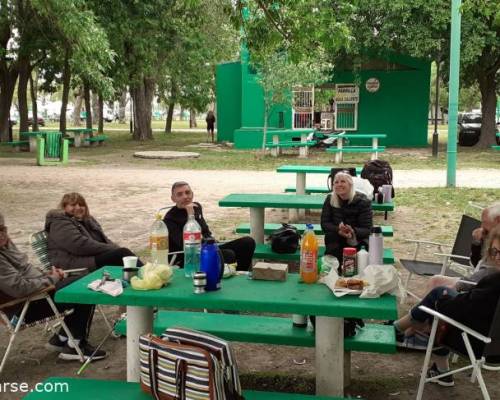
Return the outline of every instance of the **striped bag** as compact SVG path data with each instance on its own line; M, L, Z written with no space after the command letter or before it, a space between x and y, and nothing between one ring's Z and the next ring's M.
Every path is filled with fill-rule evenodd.
M159 338L150 334L141 336L139 341L141 366L141 386L144 391L151 393L156 400L242 400L241 389L235 361L228 343L216 337L202 332L180 328L170 328Z

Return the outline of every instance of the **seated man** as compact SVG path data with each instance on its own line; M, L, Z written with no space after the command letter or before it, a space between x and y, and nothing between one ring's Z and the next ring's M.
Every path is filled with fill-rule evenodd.
M63 269L53 267L49 274L44 274L29 263L27 255L18 250L7 234L7 229L3 215L0 213L0 303L5 303L17 298L23 298L48 286L55 285L57 290L67 285L80 277L66 278ZM56 305L60 312L73 308L73 313L64 318L65 323L77 342L85 357L89 357L95 350L87 341L95 306L91 305L62 303ZM79 356L75 349L69 341L63 328L58 333L54 335L46 346L48 349L59 351L59 358L65 360L79 360ZM27 324L54 315L50 305L44 298L30 303L23 322ZM20 314L23 305L22 303L5 310L9 318ZM105 351L100 350L94 355L93 360L103 359L107 355Z
M484 250L484 245L485 239L488 235L495 227L500 226L500 203L494 203L482 211L481 218L481 226L472 232L472 237L470 261L471 265L476 268L474 274L466 280L477 282L488 273L488 269L482 264L481 259L485 257ZM466 289L469 285L459 282L459 278L440 275L435 275L429 279L427 289L431 290L436 287L441 286L446 286L461 291Z
M169 252L174 252L183 251L183 230L188 218L188 214L194 215L201 228L202 238L207 238L213 236L203 216L201 203L193 202L193 192L188 183L182 181L173 183L171 191L171 200L176 204L165 214L164 221L167 226L169 234ZM244 237L219 245L225 263L237 263L237 270L248 270L251 266L252 259L255 249L255 241L250 237ZM183 268L184 262L184 258L183 254L178 254L176 258L175 264Z
M500 225L500 203L498 202L491 205L483 210L481 216L481 226L473 231L472 236L473 240L471 246L471 263L475 268L478 263L484 255L483 253L484 247L484 242L490 231L496 226Z

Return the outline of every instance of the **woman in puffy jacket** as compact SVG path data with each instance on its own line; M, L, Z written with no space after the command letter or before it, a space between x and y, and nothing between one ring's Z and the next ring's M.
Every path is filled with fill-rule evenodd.
M88 206L84 198L81 194L73 192L64 195L58 209L49 211L46 216L45 229L48 235L48 257L52 265L59 266L64 266L65 269L80 268L86 267L91 271L103 266L123 266L122 257L136 255L127 248L120 247L111 241L104 233L100 225L90 214ZM138 266L142 266L142 262L138 259Z
M354 192L353 177L346 171L340 171L334 176L332 193L327 196L323 205L321 216L321 225L322 229L325 234L325 254L333 255L342 263L342 252L344 247L353 247L360 249L362 245L368 248L368 239L372 226L372 216L371 201L363 194Z

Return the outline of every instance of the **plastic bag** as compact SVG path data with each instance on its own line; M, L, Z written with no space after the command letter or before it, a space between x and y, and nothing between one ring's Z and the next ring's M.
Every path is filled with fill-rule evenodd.
M370 283L364 288L359 298L373 298L380 297L382 294L387 293L392 294L398 297L404 297L404 291L401 283L401 279L399 273L393 265L389 265L368 265L359 277L360 278Z
M364 179L356 176L357 177L353 177L353 184L355 192L358 192L364 194L369 200L373 200L373 197L374 189L372 185L368 179Z
M170 266L161 264L155 265L148 263L141 268L139 272L139 276L135 276L131 278L131 285L133 289L140 290L156 290L161 288L171 280L173 274L173 270Z

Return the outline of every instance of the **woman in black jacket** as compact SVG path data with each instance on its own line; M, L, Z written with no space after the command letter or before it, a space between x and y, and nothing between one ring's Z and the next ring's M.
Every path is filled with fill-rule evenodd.
M325 254L334 255L341 263L342 259L342 252L344 247L355 247L359 249L363 246L368 247L368 239L372 226L372 212L370 200L363 194L355 192L351 175L343 171L339 171L334 177L332 193L326 197L322 210L321 219L321 225L322 229L325 234Z

